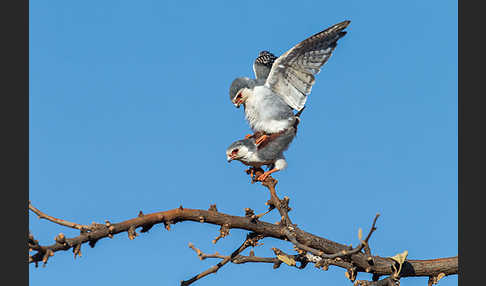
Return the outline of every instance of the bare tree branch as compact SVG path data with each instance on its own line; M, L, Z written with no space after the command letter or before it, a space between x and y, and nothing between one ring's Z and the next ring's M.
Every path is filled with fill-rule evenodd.
M180 208L148 214L144 214L140 211L137 217L117 223L107 221L103 224L94 223L90 225L83 225L52 217L42 212L29 203L29 209L41 218L60 225L80 230L80 235L67 239L62 233L55 236L55 243L51 245L41 246L31 233L28 242L29 251L36 252L29 256L29 263L33 263L37 266L40 261L45 265L50 257L59 251L73 250L74 256L81 256L81 246L87 243L93 248L98 240L107 237L112 238L119 233L127 232L129 238L134 239L139 235L135 229L141 228L140 233L146 232L156 225L163 224L168 231L174 223L189 221L217 225L221 227L219 235L213 240L214 244L219 239L228 235L230 229L242 229L250 232L244 242L229 256L214 254L205 254L193 245L189 245L197 254L201 260L206 258L221 259L219 263L185 281L181 281L181 285L188 285L212 273L216 272L227 263L239 264L252 262L257 263L272 263L274 268L278 268L282 263L302 269L309 263L314 263L316 267L327 270L330 265L345 269L347 277L354 282L359 272L373 273L374 281L357 280L355 285L396 285L401 277L422 276L429 277L429 284L436 284L443 276L458 274L458 256L453 257L425 260L405 260L397 274L394 259L371 255L369 240L376 228L377 214L365 239L361 239L361 229L359 233L360 243L355 248L306 232L293 224L288 214L291 209L289 205L290 198L279 199L275 189L277 181L270 176L261 184L270 191L269 210L263 214L257 215L249 208L245 208L245 216L236 216L223 213L218 211L216 205L211 205L208 210ZM248 246L256 246L259 240L265 237L287 241L293 244L298 254L287 254L277 248L271 248L277 257L255 257L252 250L249 256L240 255ZM263 215L276 208L281 216L281 221L274 224L261 220ZM257 177L264 171L260 169L253 169L252 175ZM379 276L390 276L379 281ZM296 262L301 263L298 267Z
M37 214L40 219L45 219L60 225L80 230L86 230L90 228L89 226L75 223L53 217L46 214L42 212L33 206L29 200L29 209L36 214Z
M190 279L185 281L181 281L181 286L185 286L189 285L198 280L210 274L215 273L222 267L236 257L249 246L255 246L259 239L263 238L263 236L254 233L250 233L240 247L235 250L230 256L226 257L220 262L205 271L201 273L196 275Z

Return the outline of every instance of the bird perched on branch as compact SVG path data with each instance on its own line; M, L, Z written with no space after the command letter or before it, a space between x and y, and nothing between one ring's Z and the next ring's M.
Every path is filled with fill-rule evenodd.
M233 160L237 160L248 166L253 167L248 170L254 168L259 168L265 165L269 167L269 170L265 172L256 179L256 181L264 181L270 174L284 169L287 165L283 152L287 149L289 145L295 137L297 129L292 126L279 133L275 133L273 138L265 142L265 145L257 145L255 137L248 138L240 140L234 142L227 148L226 152L228 163Z
M319 73L321 68L331 55L337 45L337 41L347 33L343 30L349 25L350 21L344 21L328 28L304 40L276 59L271 53L261 53L259 57L263 56L261 60L268 59L267 64L262 64L256 60L253 67L257 79L242 77L237 78L232 82L229 92L231 102L237 107L243 105L245 109L245 116L252 130L258 135L255 143L259 145L269 138L271 134L279 133L295 125L297 119L292 110L299 111L303 109L308 96L315 81L315 75ZM268 70L268 62L273 62L269 71Z
M283 152L288 149L289 146L297 134L297 127L300 122L300 116L305 108L305 107L295 114L295 123L290 127L277 133L273 133L268 136L268 139L261 143L257 143L258 137L254 135L234 142L227 148L226 153L228 162L234 160L238 160L251 168L247 170L247 173L251 174L252 179L255 168L260 168L264 165L268 167L268 170L259 176L255 181L263 181L271 174L286 168L287 164Z

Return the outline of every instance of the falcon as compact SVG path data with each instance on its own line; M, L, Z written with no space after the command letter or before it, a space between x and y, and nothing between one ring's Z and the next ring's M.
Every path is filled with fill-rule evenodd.
M235 160L237 160L250 167L251 176L253 179L253 168L259 168L263 166L268 166L269 170L265 172L256 179L256 181L264 181L270 174L284 169L287 165L283 152L286 150L296 135L297 128L292 126L270 140L266 141L265 144L257 145L255 137L247 138L233 142L226 150L226 154L228 162Z
M346 34L345 28L351 23L347 20L330 27L302 41L276 59L266 53L262 52L254 63L253 67L256 79L245 77L236 78L231 84L229 92L231 102L238 108L243 104L245 111L245 116L256 138L255 143L258 145L269 139L269 135L281 132L295 125L298 119L292 111L301 111L304 107L308 96L315 81L315 77L332 54L337 45L337 41ZM267 65L261 63L268 58ZM270 70L268 62L272 62Z

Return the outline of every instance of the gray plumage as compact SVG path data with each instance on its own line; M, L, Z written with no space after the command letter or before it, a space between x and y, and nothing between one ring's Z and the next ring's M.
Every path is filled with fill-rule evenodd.
M268 51L265 51L265 50L260 52L258 56L255 60L253 64L253 68L256 79L261 79L266 80L271 70L273 64L277 58L276 56Z
M273 64L277 57L268 51L260 51L258 56L255 60L253 64L253 68L255 79L251 79L247 77L240 77L235 79L231 84L229 92L230 100L233 101L238 91L244 88L253 88L258 85L264 85L267 78L271 70Z
M263 147L259 148L255 143L255 138L244 139L233 142L226 150L227 159L230 163L233 160L237 160L248 166L256 167L260 167L265 165L276 171L284 169L287 165L283 153L289 146L296 134L296 127L291 127L284 132L279 136L269 142Z
M292 126L295 122L294 110L300 111L304 106L315 80L315 75L319 73L321 68L331 55L337 45L337 41L347 33L343 30L349 25L350 21L343 21L304 40L273 61L271 69L263 85L260 75L265 75L265 68L269 65L261 64L265 58L272 59L262 51L262 59L254 65L254 71L257 76L256 80L245 78L238 78L233 81L230 87L230 99L238 108L242 103L245 108L245 116L254 132L276 133Z
M295 46L279 57L274 63L265 85L274 91L277 95L282 97L293 109L298 110L302 109L305 103L315 81L315 75L319 73L321 68L327 61L332 54L337 45L337 41L347 33L343 31L350 23L350 21L344 21L328 28L306 39Z
M263 85L266 81L253 79L246 77L239 77L234 80L233 81L230 86L229 93L230 100L232 101L235 99L237 92L244 88L247 88L252 89L257 85ZM237 107L239 108L239 104Z

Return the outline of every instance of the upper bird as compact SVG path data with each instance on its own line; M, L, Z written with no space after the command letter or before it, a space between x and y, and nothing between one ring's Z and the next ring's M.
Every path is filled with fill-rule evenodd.
M257 145L267 139L270 134L281 132L293 126L297 119L292 110L300 111L303 109L308 96L315 81L315 75L319 73L321 68L331 55L337 45L337 41L346 34L345 28L349 25L351 21L344 21L328 28L304 40L277 58L267 51L263 51L255 61L253 67L256 79L245 77L236 78L231 84L229 92L231 102L237 107L243 105L245 109L245 116L252 130L260 135L256 141Z

